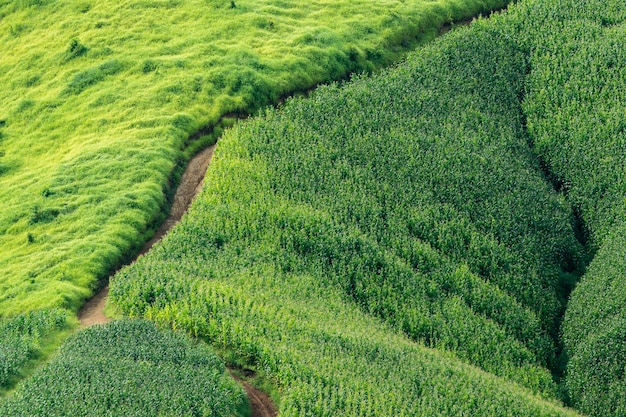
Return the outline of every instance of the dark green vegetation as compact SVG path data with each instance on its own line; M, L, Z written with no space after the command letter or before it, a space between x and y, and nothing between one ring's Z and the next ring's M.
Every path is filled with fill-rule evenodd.
M109 294L123 314L150 318L188 331L232 352L238 359L264 372L282 391L280 410L285 415L566 415L567 411L539 398L558 399L558 390L546 366L554 366L559 318L566 302L563 284L580 261L584 250L575 237L573 214L563 198L554 192L526 141L521 106L528 58L509 35L509 28L482 21L422 49L398 67L369 78L358 78L344 87L330 86L318 90L307 100L291 100L278 110L234 127L221 140L203 192L185 220L148 256L116 275ZM503 378L498 379L461 363L468 362Z
M121 320L106 325L93 327L75 334L63 346L55 358L36 372L27 382L19 386L15 393L0 404L0 416L91 416L104 415L127 416L235 416L245 409L245 396L240 386L227 374L222 361L203 345L170 331L160 331L153 324L143 321Z
M20 372L28 362L38 357L45 349L45 345L51 343L50 337L52 333L57 332L68 327L66 313L58 310L49 311L35 311L16 316L11 319L0 322L0 393L9 388L21 377Z
M556 183L581 217L584 226L578 234L597 253L570 300L563 325L563 340L569 360L566 377L566 384L573 404L592 416L626 416L626 110L626 6L623 1L599 1L555 1L543 7L530 10L526 26L531 27L534 46L532 53L533 68L528 79L528 94L525 103L530 137L536 150L552 173Z

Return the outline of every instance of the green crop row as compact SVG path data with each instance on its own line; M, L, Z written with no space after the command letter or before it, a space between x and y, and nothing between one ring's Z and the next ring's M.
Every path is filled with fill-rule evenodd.
M188 338L169 331L158 330L153 324L143 321L122 320L101 326L95 326L77 333L68 340L51 362L45 365L24 383L20 384L12 395L0 401L0 416L95 416L99 415L134 416L229 416L242 415L246 408L243 390L227 373L221 360L206 347Z
M479 415L505 416L522 415L544 416L577 415L561 408L557 404L534 397L527 390L462 363L452 355L422 347L397 334L395 330L365 314L346 301L341 291L334 287L320 285L319 279L309 275L286 274L261 262L270 248L262 245L249 249L245 260L246 268L229 267L235 260L228 257L207 263L213 245L208 241L190 244L186 232L170 238L172 244L181 244L193 253L186 254L177 271L171 270L165 257L144 264L143 272L162 278L145 297L153 303L144 310L145 317L202 336L220 349L231 350L235 359L244 360L269 377L280 387L280 415L350 416L369 415L386 416ZM165 297L167 293L177 293L177 297ZM142 289L137 285L133 289L138 292Z
M123 314L143 317L187 331L231 352L240 360L263 371L281 391L280 413L286 415L565 415L569 413L555 404L559 393L546 366L555 362L554 338L565 301L561 283L580 262L583 250L575 235L572 210L546 180L525 136L520 100L529 63L523 49L505 31L483 20L415 52L402 64L371 77L357 77L345 86L330 85L315 91L309 99L292 100L228 131L220 141L203 191L184 220L152 252L113 278L109 296ZM494 377L461 363L470 363L502 378Z
M66 313L58 310L42 310L27 313L0 321L0 393L10 387L20 375L20 372L27 362L37 357L41 351L42 345L51 334L67 327Z
M626 226L614 228L604 239L604 243L597 253L587 272L573 293L567 310L563 327L563 340L569 356L566 382L572 403L587 414L593 416L621 416L626 414L626 378L624 373L626 363Z

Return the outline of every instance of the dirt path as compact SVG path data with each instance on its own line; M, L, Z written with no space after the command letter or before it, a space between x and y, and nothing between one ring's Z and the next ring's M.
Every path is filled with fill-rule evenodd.
M197 193L201 190L204 177L213 155L216 144L199 153L190 160L183 174L179 185L174 197L173 205L168 216L150 240L146 242L131 262L132 263L140 256L148 252L152 246L160 240L182 217L190 205ZM104 314L104 309L107 299L109 290L108 283L104 288L84 305L79 312L78 316L81 326L87 327L96 324L102 324L110 321Z
M160 240L182 217L192 202L194 198L201 190L205 174L212 158L215 144L199 153L190 160L183 174L178 188L175 194L173 204L169 215L150 240L146 242L131 262L135 261L138 257L148 252L152 246ZM102 290L88 301L81 309L78 314L80 325L84 327L106 323L111 320L103 314L108 297L109 289L108 283ZM252 411L252 417L273 417L277 416L277 410L268 395L254 387L244 380L233 375L236 380L242 385L248 396Z
M107 323L109 320L104 314L104 309L108 296L109 288L108 283L102 290L89 300L87 302L81 309L78 314L79 321L81 326L86 327L94 325Z
M231 372L231 376L242 385L249 399L252 412L251 417L276 417L278 413L277 409L267 394L259 390L246 381Z

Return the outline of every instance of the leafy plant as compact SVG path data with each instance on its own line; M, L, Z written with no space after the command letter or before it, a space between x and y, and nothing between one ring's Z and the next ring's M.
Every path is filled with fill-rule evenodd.
M72 39L69 46L66 51L65 56L65 60L70 60L81 56L87 53L88 49L85 45L81 44L78 39Z

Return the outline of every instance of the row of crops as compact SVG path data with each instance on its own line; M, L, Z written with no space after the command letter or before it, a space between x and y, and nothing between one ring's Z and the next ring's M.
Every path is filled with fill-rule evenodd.
M44 310L26 313L0 323L0 393L12 386L21 376L22 369L31 361L37 359L46 348L47 344L51 343L50 337L53 333L58 332L68 327L66 313L59 310Z
M530 136L537 154L545 161L565 194L584 222L583 236L597 253L572 295L566 313L562 331L564 344L569 360L566 377L566 385L573 405L593 416L620 416L626 414L626 243L626 123L624 116L626 105L626 52L623 47L626 41L626 7L622 1L557 1L531 11L528 16L533 28L531 32L533 68L528 77L528 93L524 104Z
M224 417L245 414L247 405L242 388L227 374L222 361L205 346L184 336L168 331L158 330L153 324L143 321L120 320L106 325L93 327L76 334L67 341L52 361L39 369L7 399L0 403L0 416L44 417L61 416L172 416L207 416Z

